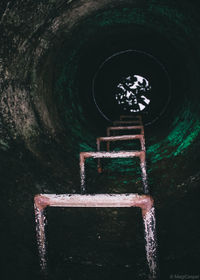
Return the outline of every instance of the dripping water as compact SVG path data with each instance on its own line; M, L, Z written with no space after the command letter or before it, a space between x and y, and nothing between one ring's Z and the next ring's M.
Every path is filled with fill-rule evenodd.
M45 215L45 211L44 209L40 210L34 203L35 214L36 230L37 242L39 254L40 262L40 266L43 273L45 276L47 273L47 257L46 246L46 242L45 227L47 223L47 220Z
M143 219L144 223L144 230L145 238L146 246L145 244L147 260L150 272L150 280L155 279L157 279L158 275L157 255L157 248L156 229L155 210L155 209L153 206L150 211L147 212Z

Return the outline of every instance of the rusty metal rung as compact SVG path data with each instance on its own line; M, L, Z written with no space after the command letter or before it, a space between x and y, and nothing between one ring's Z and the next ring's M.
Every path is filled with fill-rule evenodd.
M110 142L121 141L130 140L134 140L139 139L140 141L141 146L141 150L144 150L145 152L145 144L144 135L142 134L138 134L134 135L126 135L116 136L100 137L97 138L97 151L100 151L100 146L101 142L107 142L107 150L109 153L110 149Z
M90 152L80 152L80 157L81 159L92 158L124 158L141 157L145 157L145 151L118 151L106 152L102 151L98 152L93 152L88 151Z
M132 131L136 130L140 130L142 132L140 133L144 135L144 129L143 125L138 125L136 126L112 126L107 128L107 136L110 136L110 133L113 131L128 130L134 130Z
M123 151L117 152L119 151L109 152L104 152L100 151L102 152L81 152L80 155L80 171L81 185L81 189L82 193L85 193L86 189L85 180L86 177L85 172L85 160L88 158L130 158L139 157L140 159L140 165L142 178L143 184L143 189L145 194L147 194L149 193L147 181L146 162L145 158L146 154L145 151ZM98 170L101 170L101 166L99 161L98 164Z
M140 195L136 193L127 193L123 194L93 194L91 195L87 194L83 195L79 194L40 194L35 196L35 206L41 210L44 209L48 206L55 207L140 207L143 212L143 217L150 210L153 205L153 200L150 195Z
M98 137L97 140L97 151L100 151L101 146L101 142L107 142L107 152L111 151L110 150L110 142L118 141L133 140L139 139L140 140L141 150L145 151L145 144L144 135L140 134L138 135L128 135L116 136L102 137ZM98 173L102 173L102 169L100 159L98 159L98 162L97 167Z
M145 244L147 262L149 267L150 275L150 279L156 279L157 275L157 252L156 233L155 222L154 203L152 197L148 195L128 194L106 194L88 195L66 194L61 195L51 194L40 194L35 196L34 201L35 214L36 228L37 238L40 260L40 264L42 272L47 275L47 254L46 241L45 224L46 226L45 208L49 206L50 207L137 207L141 208L142 212L144 227L144 237L146 242L146 246Z
M139 120L128 120L114 121L113 124L114 126L119 125L128 125L135 124L142 125L142 121L138 119Z

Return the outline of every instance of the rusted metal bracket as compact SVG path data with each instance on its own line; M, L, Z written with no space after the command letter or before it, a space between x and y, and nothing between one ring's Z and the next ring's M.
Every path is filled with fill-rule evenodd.
M107 128L107 136L111 136L111 132L115 131L128 130L134 130L132 131L136 130L140 130L141 132L140 134L144 135L144 128L141 124L140 126L115 126L117 127L113 126Z
M144 227L144 236L146 244L145 245L147 262L149 267L150 275L150 279L156 279L158 270L157 257L156 229L154 206L154 203L152 197L148 195L128 194L105 194L89 195L67 194L60 195L52 194L40 194L35 196L34 201L35 214L36 228L38 248L39 249L40 263L41 268L44 274L47 274L47 252L46 243L45 226L46 220L45 213L45 209L47 206L52 207L137 207L141 208L142 212Z
M142 121L140 120L122 120L120 121L114 121L113 124L114 126L123 125L121 126L128 125L132 125L137 124L138 125L142 125Z
M118 136L102 137L98 137L97 140L97 151L100 151L101 146L101 142L107 142L107 152L111 151L110 150L110 142L121 141L130 140L134 140L139 139L140 141L141 146L141 150L145 151L145 142L144 135L140 134L138 135L126 135ZM98 172L101 173L102 173L101 162L100 164L100 159L98 159Z
M147 180L146 164L145 155L145 151L122 151L118 152L81 152L80 155L80 169L81 185L81 189L82 193L85 193L86 189L85 182L85 160L88 158L130 158L139 157L140 159L140 164L142 176L143 185L144 193L146 194L150 193L149 192ZM101 164L99 167L98 165L98 169L101 169Z
M128 135L116 136L102 137L98 137L97 140L97 151L100 151L100 146L101 142L107 142L107 152L111 151L110 150L110 142L120 141L131 140L139 139L140 141L141 146L141 150L144 150L145 152L145 142L144 135L142 134L139 134L135 135Z

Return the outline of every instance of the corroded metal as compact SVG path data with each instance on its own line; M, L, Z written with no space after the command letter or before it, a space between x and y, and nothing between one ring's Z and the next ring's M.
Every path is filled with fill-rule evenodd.
M140 133L144 135L144 127L141 125L138 126L115 126L117 127L113 126L107 128L107 136L111 136L111 132L115 131L128 130L134 130L132 131L136 130L140 130L142 132Z
M55 194L42 194L36 195L34 199L36 208L39 212L43 211L47 206L56 207L141 207L142 211L143 218L152 207L153 203L153 199L148 195L128 194L124 194L96 194L92 195L84 194L86 195L76 194L63 194L59 195Z
M145 236L145 242L146 256L150 273L149 278L150 280L153 279L157 279L158 277L158 264L157 245L156 228L155 209L153 205L150 210L146 212L146 213L143 217L144 228Z
M114 126L121 125L134 125L135 124L142 125L142 121L138 119L139 120L128 120L114 121L113 124Z
M146 165L145 160L145 151L122 151L118 152L81 152L80 155L80 169L81 185L81 189L82 193L85 193L86 189L85 182L85 160L88 158L128 158L139 157L140 159L140 164L142 176L144 193L147 194L149 193L147 181ZM101 168L101 165L99 165L98 168Z
M145 194L149 194L148 180L147 178L146 163L146 152L143 152L140 156L140 165L142 177L143 185L143 189Z
M144 236L146 243L145 250L146 248L146 254L147 262L149 267L150 275L150 279L156 279L157 275L158 268L157 261L157 250L156 235L155 220L154 203L152 197L148 195L128 194L105 194L89 195L67 194L60 195L52 194L41 194L36 196L35 196L34 200L36 223L37 238L39 250L40 258L40 262L41 268L44 273L47 273L46 243L45 230L45 216L44 211L47 206L54 207L137 207L141 208L144 225Z
M47 265L46 246L46 238L45 231L46 219L44 209L46 206L46 204L42 205L43 203L43 197L39 196L36 196L34 200L35 201L34 205L35 215L36 229L37 241L39 253L40 261L40 265L43 272L46 273Z
M80 157L85 159L88 158L120 158L124 158L139 157L145 154L145 152L143 151L118 151L108 152L104 152L100 151L102 152L82 152L80 153Z
M111 151L110 150L110 142L118 141L131 140L139 139L140 141L141 146L141 150L144 150L145 152L145 142L144 135L140 134L138 135L126 135L118 136L102 137L98 137L97 140L97 151L100 151L101 147L101 142L107 142L107 152ZM102 173L102 169L100 161L100 159L98 159L98 162L97 167L98 173Z
M141 150L144 150L145 152L145 142L144 135L142 134L139 134L135 135L128 135L116 136L102 137L98 137L97 140L97 151L100 151L100 146L101 142L112 142L119 141L132 140L139 139L140 141L141 146ZM110 147L107 146L107 150L109 153Z

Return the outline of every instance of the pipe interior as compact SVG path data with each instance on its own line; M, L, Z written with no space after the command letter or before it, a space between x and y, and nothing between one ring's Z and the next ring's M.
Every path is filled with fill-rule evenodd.
M106 136L106 128L125 111L118 105L114 97L116 86L122 78L132 75L139 75L149 80L152 87L150 95L151 102L148 108L141 112L145 126L145 135L147 154L147 167L149 186L157 208L158 238L162 280L177 273L192 275L198 274L199 250L198 241L199 231L196 226L196 222L199 217L199 165L200 155L199 134L200 130L199 89L199 16L198 2L178 1L172 3L168 1L99 1L100 3L88 0L80 1L50 1L39 1L3 2L1 10L1 23L2 33L0 77L1 85L0 142L2 166L1 171L1 205L4 215L4 228L2 235L7 241L4 246L5 271L10 279L17 273L22 278L30 277L30 270L40 277L34 231L33 196L38 193L80 193L79 162L79 152L84 151L96 151L96 137ZM118 159L104 162L105 172L101 175L97 174L95 160L88 160L86 172L88 193L115 193L134 192L143 193L139 166L137 161ZM69 255L60 256L52 237L58 227L60 232L65 214L53 209L49 209L49 215L53 219L49 222L50 250L52 269L50 279L63 275L56 266L62 258L63 267L69 267L69 279L79 279L80 275L74 272L73 264L69 262ZM106 210L96 214L80 209L71 214L70 224L74 218L78 225L81 217L85 219L91 215L94 223L100 218L107 234L111 225L131 242L123 232L123 219L127 220L132 217L130 213L122 212L117 216L118 222L112 220L116 213ZM117 279L122 279L122 274L130 278L135 268L126 269L122 260L116 258L109 269L108 263L112 262L112 253L106 260L106 254L102 253L105 261L99 269L97 256L95 260L94 271L100 270L101 280L112 271ZM83 267L84 248L78 250L73 239L74 253L77 257L76 261L82 270L81 279L94 279L93 269ZM135 277L144 277L145 272L142 268L144 255L140 254L137 262L140 268ZM140 221L133 231L136 240L142 244L139 235L142 226ZM96 245L88 249L86 255L90 263L90 252ZM121 261L122 267L120 275L116 267ZM56 250L58 256L53 265ZM13 267L13 271L8 271L8 267ZM139 213L134 214L140 220ZM56 228L52 221L57 221ZM129 250L132 246L124 245ZM65 221L63 227L68 229ZM64 236L60 242L61 249ZM130 144L124 148L130 149ZM6 225L9 218L8 230ZM137 259L136 254L131 257Z

